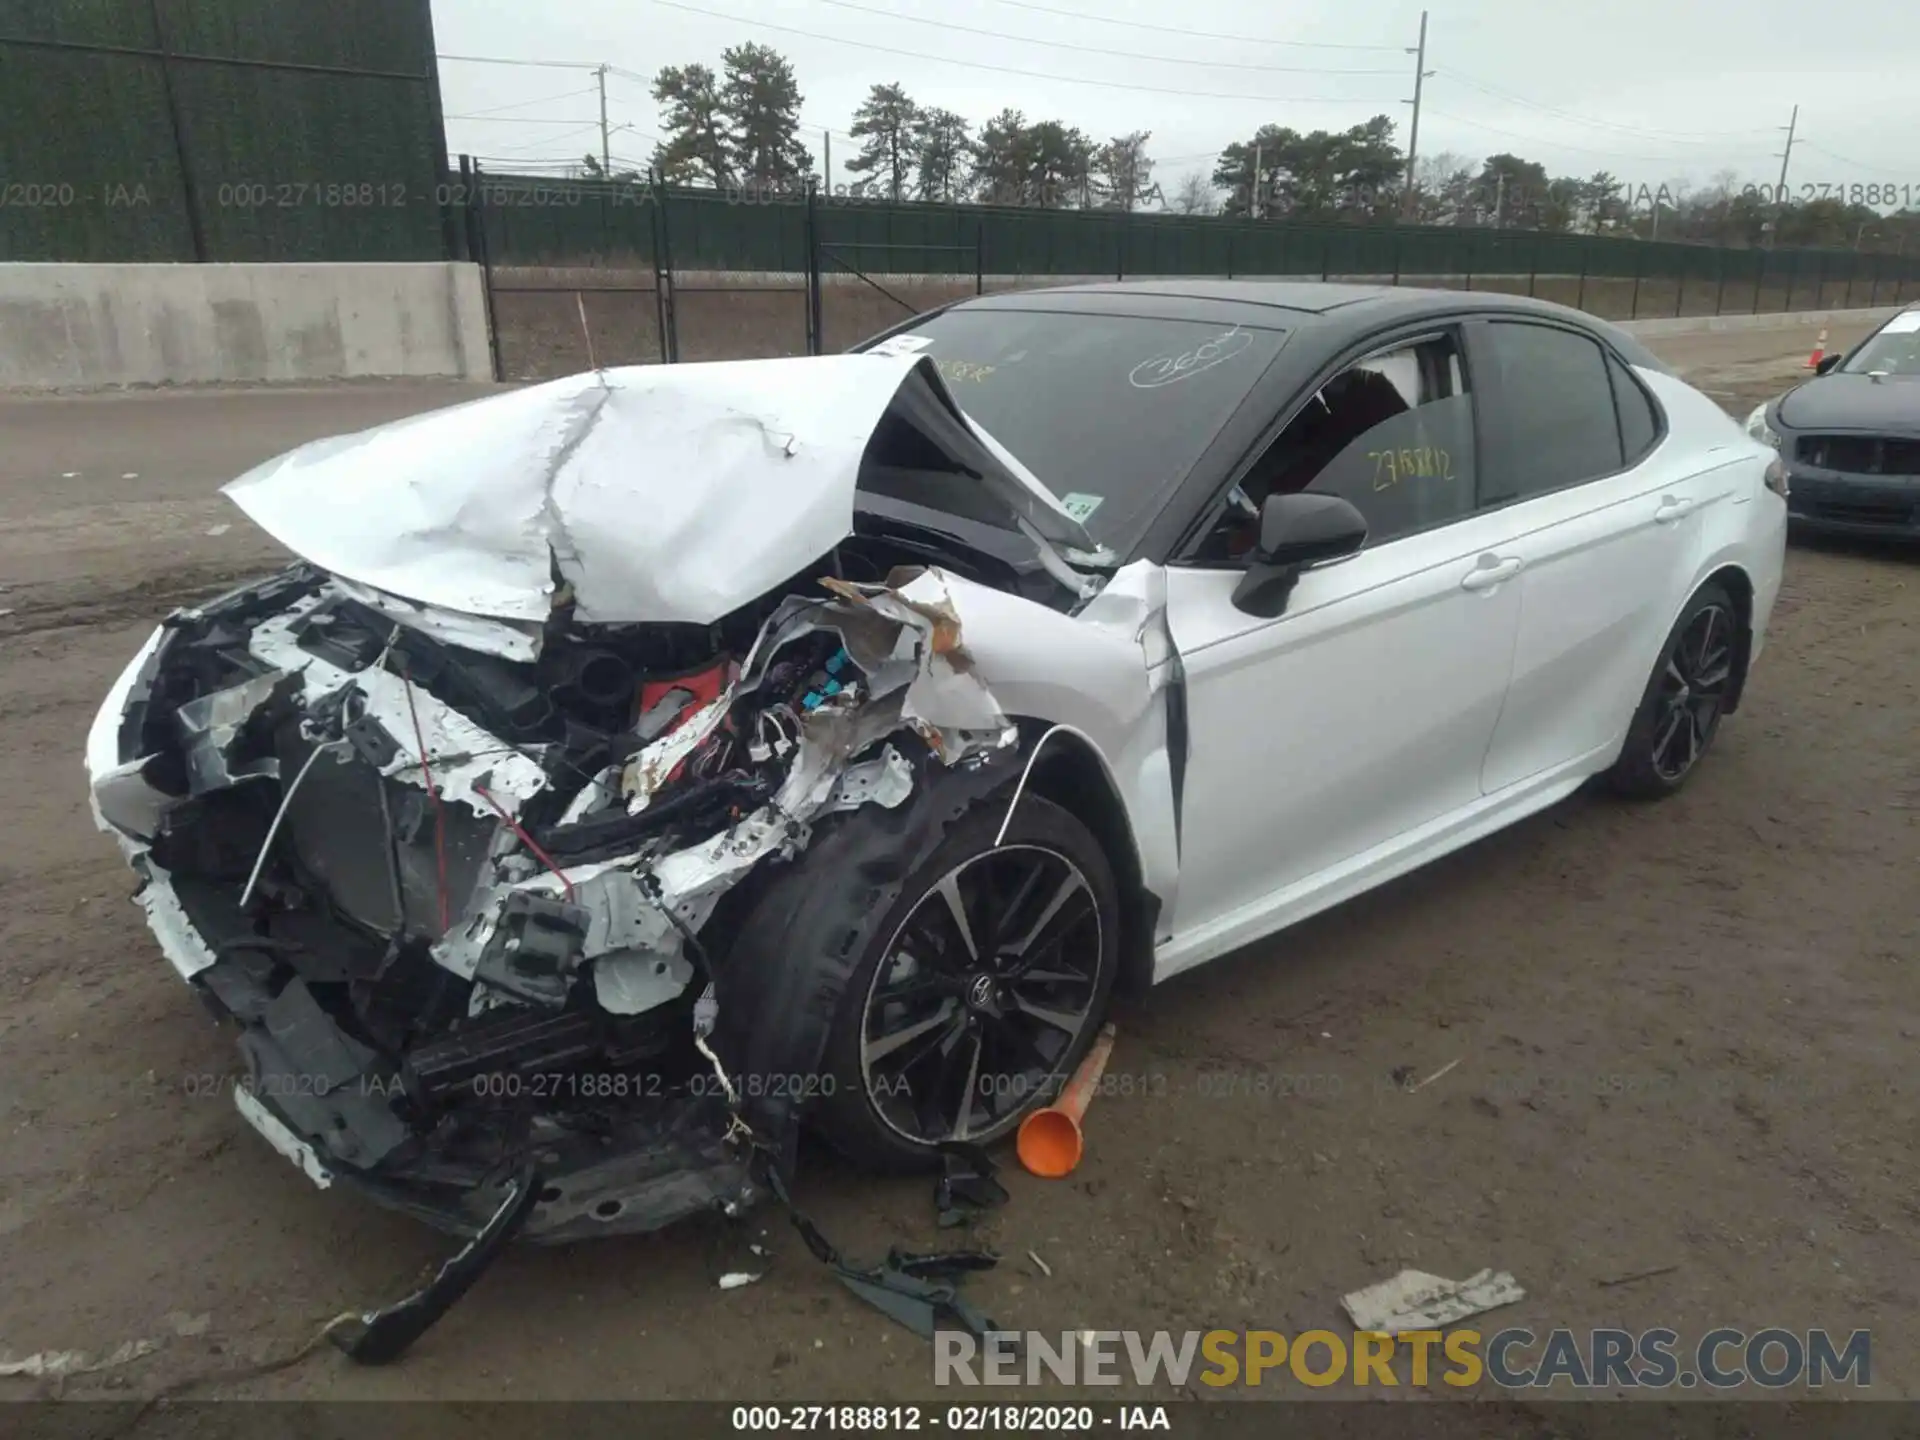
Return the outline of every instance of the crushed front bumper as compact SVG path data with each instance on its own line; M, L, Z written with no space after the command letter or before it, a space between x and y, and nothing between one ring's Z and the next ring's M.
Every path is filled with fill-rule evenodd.
M529 1070L509 1065L475 1078L504 1108L518 1110L511 1144L477 1132L453 1113L409 1114L405 1062L349 1034L315 998L314 985L258 934L227 888L166 870L153 853L153 838L171 799L143 776L137 742L141 713L174 636L163 624L119 675L89 729L86 758L94 817L116 842L140 882L136 897L162 954L219 1022L233 1027L244 1068L232 1086L241 1117L318 1187L344 1186L449 1233L471 1238L495 1215L528 1154L537 1161L541 1190L519 1236L544 1244L651 1231L705 1209L736 1213L759 1199L748 1150L727 1141L731 1115L717 1086L687 1088L642 1070ZM621 1103L594 1113L592 1088Z

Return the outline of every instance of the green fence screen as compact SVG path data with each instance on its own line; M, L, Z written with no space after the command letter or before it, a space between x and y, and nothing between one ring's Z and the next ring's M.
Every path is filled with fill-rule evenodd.
M0 0L0 261L193 261L418 260L446 258L456 244L427 0Z

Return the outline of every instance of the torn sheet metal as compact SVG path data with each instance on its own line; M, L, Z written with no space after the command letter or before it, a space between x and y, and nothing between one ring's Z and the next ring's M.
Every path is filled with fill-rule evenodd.
M157 832L166 813L180 802L179 798L166 795L154 788L145 777L145 771L158 757L147 756L106 770L93 777L91 790L96 826L149 842Z
M535 626L491 620L413 601L336 577L332 585L341 593L415 631L444 644L521 663L538 660L543 636Z
M1475 1315L1521 1301L1526 1296L1511 1274L1484 1268L1463 1280L1453 1280L1407 1269L1388 1280L1343 1296L1342 1304L1358 1331L1393 1335L1411 1331L1439 1330Z
M506 621L542 623L553 608L556 568L571 590L582 622L713 622L766 593L819 559L851 533L862 456L902 385L919 365L945 393L930 361L909 356L845 355L610 369L554 381L299 447L229 483L224 492L267 533L316 565L361 584L445 610ZM983 480L1050 540L1089 552L1099 548L1058 502L1036 503L1035 481L994 464Z
M267 1109L246 1086L235 1086L232 1091L236 1108L244 1119L281 1155L294 1163L318 1189L331 1188L333 1175L313 1149Z
M231 754L235 742L260 708L284 691L297 688L285 671L273 670L239 684L195 699L179 706L174 715L189 778L190 794L198 795L229 787L245 778L279 778L278 760L271 754L264 754L242 764Z
M183 979L190 979L215 964L218 957L196 929L181 904L170 878L141 850L134 857L135 867L145 875L145 882L135 898L164 956Z
M293 632L297 621L324 602L325 596L300 602L255 627L249 642L250 653L268 665L300 674L302 703L308 708L352 685L364 696L363 714L384 730L398 748L381 773L425 790L426 784L420 753L422 740L431 766L433 786L444 801L465 805L477 814L490 817L497 813L475 786L512 807L546 788L548 781L539 764L451 706L384 668L372 667L356 672L345 670L302 648ZM416 714L421 735L414 734Z
M915 667L900 704L901 718L918 731L944 763L955 764L968 750L1014 743L1018 734L992 693L976 672L964 642L963 627L949 595L950 576L930 567L914 575L896 574L887 585L856 585L838 581L824 582L849 604L863 606L901 627L894 655L896 661L911 660Z

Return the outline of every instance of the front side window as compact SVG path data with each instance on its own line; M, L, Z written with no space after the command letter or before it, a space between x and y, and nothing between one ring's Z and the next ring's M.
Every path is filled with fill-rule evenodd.
M1340 495L1367 518L1369 547L1462 518L1474 509L1474 441L1472 403L1457 341L1449 334L1409 342L1361 361L1328 380L1258 458L1229 497L1225 513L1204 540L1195 559L1212 564L1245 563L1258 536L1260 508L1269 495L1308 492Z

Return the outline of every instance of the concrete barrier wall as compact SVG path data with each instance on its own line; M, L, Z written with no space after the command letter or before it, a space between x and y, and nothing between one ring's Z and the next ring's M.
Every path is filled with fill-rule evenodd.
M1663 318L1614 322L1618 327L1641 337L1795 329L1821 326L1876 325L1907 307L1884 306L1875 308L1812 310L1703 317Z
M0 389L31 390L251 382L304 382L381 377L492 378L484 290L479 267L461 263L279 264L48 264L0 264Z

